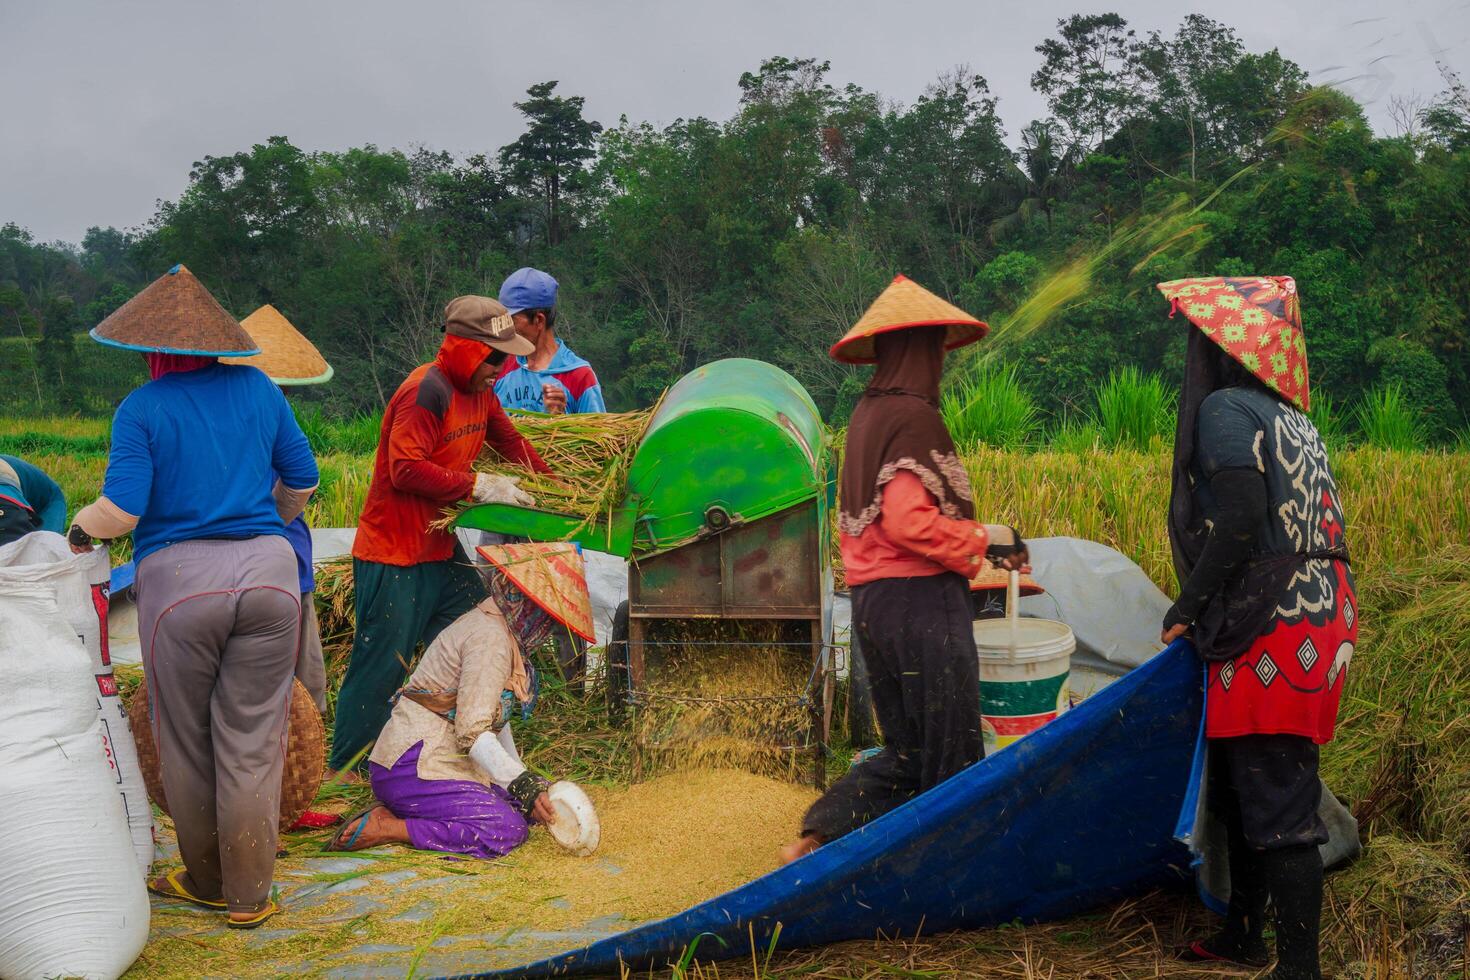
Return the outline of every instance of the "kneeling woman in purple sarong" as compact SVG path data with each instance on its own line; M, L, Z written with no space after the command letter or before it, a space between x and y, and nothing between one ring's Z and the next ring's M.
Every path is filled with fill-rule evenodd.
M327 849L356 850L392 843L407 843L416 848L493 858L505 855L528 839L530 824L553 822L555 812L546 794L548 780L526 768L510 735L507 691L524 705L532 699L532 683L522 651L535 650L559 627L592 639L590 604L581 554L570 544L525 544L480 547L490 596L442 631L426 650L421 661L395 697L395 707L368 760L372 788L380 804L348 820Z

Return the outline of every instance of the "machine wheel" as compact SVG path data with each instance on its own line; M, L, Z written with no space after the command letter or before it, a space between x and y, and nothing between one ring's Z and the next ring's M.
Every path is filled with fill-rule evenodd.
M850 634L847 715L849 739L854 750L875 746L878 741L868 672L860 644L858 631L854 629Z
M609 717L614 724L622 724L626 715L626 699L629 688L628 644L629 630L629 604L625 599L617 608L613 618L609 640L604 650L604 669L606 700Z

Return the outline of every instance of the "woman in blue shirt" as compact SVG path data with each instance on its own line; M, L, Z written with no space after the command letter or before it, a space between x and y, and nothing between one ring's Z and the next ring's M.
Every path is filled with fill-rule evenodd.
M295 559L284 527L300 513L319 478L310 448L278 388L258 369L217 363L217 356L255 354L255 342L186 269L177 265L92 330L99 343L145 353L153 379L126 397L114 416L111 449L101 497L78 513L69 536L75 550L90 548L92 540L133 534L140 639L161 775L184 867L150 883L151 891L228 914L230 928L254 928L279 910L270 897L276 848L283 749L297 650L300 595Z

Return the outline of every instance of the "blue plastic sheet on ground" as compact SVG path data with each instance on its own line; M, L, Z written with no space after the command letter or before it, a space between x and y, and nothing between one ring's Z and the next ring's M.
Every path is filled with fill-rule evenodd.
M779 925L778 947L785 949L856 939L983 927L1015 920L1038 921L1060 918L1155 886L1190 881L1191 853L1175 836L1190 793L1202 708L1202 673L1189 644L1179 642L1023 740L860 829L777 871L680 913L533 964L464 976L533 978L660 968L697 940L699 959L749 955L752 940L763 953Z

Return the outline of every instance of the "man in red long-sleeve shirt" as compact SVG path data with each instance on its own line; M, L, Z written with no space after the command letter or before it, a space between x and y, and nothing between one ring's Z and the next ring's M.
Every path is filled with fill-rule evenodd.
M545 473L550 469L509 421L492 387L507 357L530 353L531 344L519 336L503 305L487 297L462 295L449 303L445 310L446 334L435 360L414 370L399 388L385 410L373 474L353 548L356 627L349 664L337 701L330 769L336 771L356 763L381 730L390 713L389 697L402 684L419 643L425 644L484 596L484 589L452 532L429 528L444 506L465 499L530 506L535 501L510 478L472 472L471 465L487 442L505 458Z

